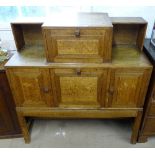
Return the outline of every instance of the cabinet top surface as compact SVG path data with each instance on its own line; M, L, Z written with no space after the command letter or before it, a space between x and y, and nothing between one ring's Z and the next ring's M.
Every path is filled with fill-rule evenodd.
M141 17L112 17L110 18L112 23L115 24L147 24L147 22Z
M67 15L63 14L54 14L49 17L45 18L20 18L10 23L13 24L43 24L43 27L58 26L56 27L63 26L84 26L98 26L100 27L105 26L103 27L110 26L111 28L112 24L147 24L147 20L146 22L142 17L109 17L107 13L80 13L78 14L74 14L70 15L66 14ZM53 20L49 22L46 21L49 21L49 18ZM68 17L70 18L63 18L65 17L69 16Z
M44 50L39 47L39 51L38 49L34 50L28 49L25 50L20 52L21 53L18 52L9 60L5 66L5 67L9 68L16 67L45 67L49 68L62 67L60 68L67 67L91 67L150 67L152 66L147 58L144 53L139 51L136 47L126 47L117 46L119 47L114 47L112 53L112 62L110 63L47 63L44 54Z
M112 27L112 24L110 18L109 18L107 13L80 13L76 14L72 13L74 14L53 14L54 15L50 16L50 19L53 19L49 21L51 22L46 22L50 20L48 19L43 25L42 24L43 28L52 27Z

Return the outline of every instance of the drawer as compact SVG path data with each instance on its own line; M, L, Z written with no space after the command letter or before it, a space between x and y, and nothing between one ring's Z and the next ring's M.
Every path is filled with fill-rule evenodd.
M105 28L45 28L43 29L44 35L46 42L45 41L47 60L50 62L102 62L107 62L111 60L111 56L112 38L112 28Z
M154 86L152 94L152 101L155 102L155 86Z
M152 103L149 111L149 115L154 115L155 117L155 103Z
M147 118L144 128L144 134L147 135L155 134L155 117L153 118Z

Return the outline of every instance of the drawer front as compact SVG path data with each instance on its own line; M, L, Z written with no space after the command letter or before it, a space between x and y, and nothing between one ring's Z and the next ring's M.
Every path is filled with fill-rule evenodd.
M145 124L144 129L144 134L147 135L155 134L155 116L154 118L150 118L148 117Z
M46 29L44 30L45 34L46 42L47 57L49 61L62 62L77 62L98 61L96 62L110 61L111 59L111 45L112 39L111 37L112 29L107 29L109 28L103 29L89 29L75 28L69 29Z
M149 111L149 115L150 115L153 116L151 115L155 116L155 103L152 103Z
M155 104L155 86L154 86L152 94L152 100Z
M151 116L155 116L155 85L152 92L151 101L151 105L149 111L149 115Z
M108 74L107 76L107 70L83 69L78 69L74 68L76 69L57 69L51 70L51 73L52 81L54 81L53 85L54 89L53 91L55 94L55 103L56 101L58 107L73 108L95 108L103 106L103 105L106 101L106 97L107 79Z

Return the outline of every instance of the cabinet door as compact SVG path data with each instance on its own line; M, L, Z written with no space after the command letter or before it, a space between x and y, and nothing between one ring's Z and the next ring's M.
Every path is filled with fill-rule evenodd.
M53 82L53 91L54 93L56 106L60 107L71 108L95 108L104 106L104 105L106 101L106 91L108 84L108 70L92 69L85 69L76 68L72 69L51 69L51 78Z
M109 107L120 108L133 108L142 106L144 101L145 95L146 93L150 75L151 74L146 71L142 69L143 70L139 70L132 68L134 69L119 69L113 70L111 76L111 80L109 90Z
M33 68L35 69L8 69L7 71L11 86L15 99L17 106L32 107L43 107L52 106L53 100L52 92L51 87L49 70L47 69L39 69Z
M111 55L112 33L112 29L110 28L87 28L89 29L83 28L60 28L58 29L54 28L49 28L51 29L43 29L44 35L46 42L45 42L47 53L47 55L48 61L61 62L101 62L110 61L111 59Z

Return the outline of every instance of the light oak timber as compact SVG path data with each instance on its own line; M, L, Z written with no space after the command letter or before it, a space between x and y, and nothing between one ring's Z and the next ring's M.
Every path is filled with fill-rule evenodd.
M143 42L147 24L142 18L113 18L109 19L107 15L102 13L88 14L79 15L74 21L70 20L62 23L63 19L57 23L52 20L50 24L42 23L16 23L12 23L16 44L18 51L5 66L10 84L16 104L16 109L26 143L30 142L30 137L28 128L25 117L66 118L118 118L133 117L134 121L131 139L131 143L136 143L142 115L144 102L152 70L152 66L142 50ZM107 44L103 44L98 40L106 31L110 31L108 37L106 34ZM79 47L79 35L81 35L82 41L81 47ZM108 54L111 61L104 61ZM69 42L74 40L69 49ZM106 48L110 52L103 52ZM100 47L96 44L99 41ZM41 29L43 33L41 36ZM57 47L59 52L56 51ZM73 31L75 36L73 37Z
M65 19L65 22L61 22L64 20L64 15L61 16L61 15L57 18L53 18L53 20L49 22L45 22L42 26L43 33L47 60L49 62L100 62L98 63L106 62L110 62L111 60L112 38L112 24L108 16L108 14L104 13L79 13L75 15L74 14L69 16L69 19Z
M16 53L6 64L5 66L6 68L17 67L30 67L57 68L64 68L81 67L88 67L92 68L95 67L100 68L105 67L109 67L113 68L118 67L124 68L122 67L148 67L152 68L151 64L143 52L140 52L136 47L130 46L117 46L113 48L112 55L112 62L110 63L100 63L102 64L96 63L47 63L43 53L44 51L43 52L39 46L39 48L37 51L37 47L35 51L30 49L31 50L24 50L20 53Z
M137 143L139 130L138 131L137 128L139 129L140 127L142 116L142 111L138 111L137 116L133 119L135 119L134 122L132 129L131 142L132 144L136 144Z
M31 107L17 107L16 110L21 113L25 116L38 117L42 117L57 118L61 117L61 118L65 117L63 118L112 118L129 117L133 117L137 116L137 111L142 111L142 109L141 108L133 109L135 108L123 109L111 108L93 109L95 108L90 109L74 108L70 109L64 108L36 108L38 109Z
M141 50L143 49L143 45L146 31L147 27L147 23L143 18L139 17L111 17L111 20L113 24L113 44L118 45L118 44L122 45L126 44L127 45L135 45Z
M11 26L15 42L17 49L19 52L28 45L28 46L31 45L38 45L38 44L43 46L43 38L41 32L41 27L42 23L40 22L35 22L30 24L26 23L22 23L14 22L16 23L11 23Z
M147 24L147 21L145 20L141 17L110 17L112 24Z

